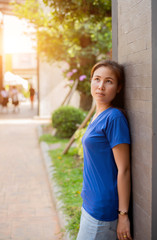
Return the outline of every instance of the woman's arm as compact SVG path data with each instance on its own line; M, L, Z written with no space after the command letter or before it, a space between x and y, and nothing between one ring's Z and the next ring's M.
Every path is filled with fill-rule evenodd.
M118 189L119 205L119 211L126 212L128 212L129 207L130 193L130 184L131 186L130 179L130 148L129 144L119 144L112 149L113 151L114 156L116 164L118 169L117 184ZM117 234L119 239L122 240L132 239L130 233L130 222L127 214L123 215L120 215L120 213L118 219Z

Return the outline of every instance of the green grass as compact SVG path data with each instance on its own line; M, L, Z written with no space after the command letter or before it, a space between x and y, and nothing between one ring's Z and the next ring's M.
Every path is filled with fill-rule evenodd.
M68 139L61 139L55 136L53 136L50 134L45 134L43 135L39 138L40 143L42 141L43 141L49 144L57 143L61 141L62 144L63 142L63 144L68 142Z
M49 153L52 159L53 165L55 169L55 173L53 175L57 183L60 187L61 188L60 199L62 200L63 204L63 210L67 217L68 215L68 223L66 227L72 237L72 239L76 239L77 234L79 229L80 216L81 212L82 199L80 195L82 187L82 183L83 179L82 175L83 165L83 160L78 158L77 153L77 149L71 147L69 151L66 155L62 155L62 153L65 147L67 140L63 139L62 140L54 137L47 136L43 136L41 140L45 139L50 143L51 138L53 142L54 143L59 142L61 143L61 147L57 149L49 151Z

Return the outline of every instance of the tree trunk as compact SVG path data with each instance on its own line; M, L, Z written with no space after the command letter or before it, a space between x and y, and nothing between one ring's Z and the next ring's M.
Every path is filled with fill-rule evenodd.
M91 95L87 95L83 93L81 93L80 96L80 106L78 106L82 109L86 111L89 111L91 107L92 103L92 96Z

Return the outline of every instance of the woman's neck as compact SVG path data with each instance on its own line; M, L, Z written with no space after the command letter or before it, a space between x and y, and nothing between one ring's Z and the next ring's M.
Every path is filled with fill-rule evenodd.
M94 114L98 115L102 112L106 110L110 107L112 106L111 102L110 104L107 104L103 105L105 104L99 105L101 104L97 105L96 103L96 113Z

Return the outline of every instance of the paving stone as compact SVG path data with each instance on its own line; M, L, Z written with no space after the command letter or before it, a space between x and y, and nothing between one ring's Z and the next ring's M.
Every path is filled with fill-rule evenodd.
M22 110L21 108L20 121L13 119L8 114L9 122L7 118L7 114L0 114L0 150L1 154L0 161L0 206L0 240L57 240L64 239L60 226L57 213L52 198L46 171L44 166L40 148L39 147L37 132L37 126L42 123L40 120L26 119L27 118L22 119ZM26 112L23 116L26 117ZM19 117L15 114L17 119Z

